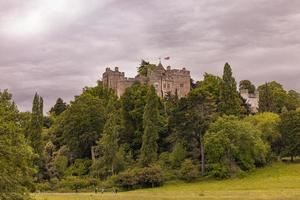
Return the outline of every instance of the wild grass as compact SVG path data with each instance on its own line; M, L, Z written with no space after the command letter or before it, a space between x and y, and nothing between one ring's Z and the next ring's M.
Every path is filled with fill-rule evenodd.
M239 200L243 199L248 200L300 200L300 163L294 164L277 163L262 169L258 169L243 178L237 178L219 181L210 179L201 180L197 182L188 184L180 182L169 183L164 186L159 188L138 190L127 192L122 192L117 194L109 193L100 194L86 193L65 193L61 194L57 193L32 194L38 200L180 200L192 200L196 199L203 200L211 200L215 199L222 200Z

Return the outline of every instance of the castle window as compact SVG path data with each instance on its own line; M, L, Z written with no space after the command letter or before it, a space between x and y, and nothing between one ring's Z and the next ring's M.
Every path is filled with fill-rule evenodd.
M183 88L184 86L184 84L180 84L180 87Z
M164 82L164 88L166 88L166 84Z
M167 88L169 89L170 88L170 84L167 84Z

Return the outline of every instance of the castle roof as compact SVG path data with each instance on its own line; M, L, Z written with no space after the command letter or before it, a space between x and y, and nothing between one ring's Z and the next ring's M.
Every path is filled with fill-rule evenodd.
M157 66L157 70L165 71L165 70L161 62L159 62L159 64Z

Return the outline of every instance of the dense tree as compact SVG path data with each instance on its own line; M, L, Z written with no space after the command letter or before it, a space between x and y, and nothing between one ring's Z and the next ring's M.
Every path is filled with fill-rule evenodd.
M255 85L252 84L250 80L242 80L241 82L240 80L239 87L240 92L242 90L248 90L248 92L252 94L254 93L256 88L255 89Z
M260 136L263 140L263 141L268 143L271 147L272 151L275 155L278 155L280 151L280 145L281 135L278 128L280 123L280 117L278 114L267 112L263 113L261 113L251 116L245 118L244 121L251 123L255 128L259 129L261 134Z
M223 77L222 79L220 95L220 100L219 107L218 109L220 113L228 115L235 115L239 116L243 113L243 109L241 106L241 99L239 98L239 94L237 90L236 82L233 76L232 75L232 71L230 66L227 62L224 67Z
M42 131L43 129L43 98L41 97L36 93L33 100L32 113L31 118L29 138L30 143L36 153L41 154L43 151Z
M143 116L143 123L144 133L142 139L142 145L141 149L140 162L142 166L148 166L156 161L158 157L157 152L158 154L158 148L157 141L159 138L158 132L158 128L157 126L159 118L158 103L158 98L156 94L155 88L152 85L151 87L147 94L146 100L146 104Z
M259 100L259 111L262 112L270 112L281 113L282 109L288 105L288 96L286 91L284 90L282 85L274 81L267 83L258 87L260 99Z
M119 119L120 114L118 109L116 107L115 102L111 101L109 105L108 106L110 110L110 113L108 114L108 118L105 124L102 135L98 143L98 146L100 153L98 161L102 166L102 168L105 167L103 168L109 169L109 173L114 174L120 171L120 167L124 161L124 158L120 157L124 153L119 152L123 150L120 147L120 135L122 128L122 123L120 117Z
M291 161L293 161L294 157L299 156L300 154L300 111L288 111L290 112L285 112L281 114L280 132L281 132L283 145L283 149L282 156L289 156L291 157Z
M289 90L287 94L287 99L286 108L289 110L295 110L300 107L300 94L294 90Z
M95 145L102 132L105 122L106 115L105 110L103 103L99 98L95 97L88 93L85 93L80 96L76 98L73 103L72 101L69 107L62 115L61 121L58 123L63 123L59 126L62 128L62 135L63 143L67 145L76 158L83 158L90 157L91 153L91 146Z
M213 96L202 87L197 87L196 89L192 90L189 94L187 98L182 98L178 104L178 109L174 110L172 118L170 122L173 127L174 125L172 139L175 143L179 142L183 142L189 156L201 163L201 172L204 176L205 164L205 159L204 142L203 138L206 131L210 122L212 121L214 117L213 113L215 112L216 108L216 104Z
M206 73L204 74L204 78L203 80L198 82L197 85L196 89L199 88L201 88L202 91L205 91L209 93L213 99L218 105L219 102L222 79L220 77L210 74Z
M220 118L210 126L208 133L205 136L205 144L208 161L211 171L213 175L221 177L225 177L240 170L250 170L257 166L263 166L267 161L267 157L269 150L269 145L264 142L260 137L261 134L259 130L255 128L249 123L243 121L231 116L232 117L228 117Z
M20 116L18 111L15 105L12 100L12 97L7 90L0 92L0 169L0 199L7 200L22 200L29 199L27 187L32 187L32 179L34 172L35 172L33 168L32 163L34 156L32 148L26 144L24 134L24 128L20 122Z
M124 120L124 131L120 139L121 139L122 143L126 145L125 150L127 151L131 151L134 159L138 159L137 158L139 154L142 143L142 136L144 131L143 126L143 118L144 110L146 103L146 97L149 87L145 85L139 83L135 83L135 84L125 90L125 92L121 98L122 110L122 116Z
M67 104L62 100L64 99L58 98L54 106L50 109L50 113L55 115L57 116L59 115L66 110L67 106Z

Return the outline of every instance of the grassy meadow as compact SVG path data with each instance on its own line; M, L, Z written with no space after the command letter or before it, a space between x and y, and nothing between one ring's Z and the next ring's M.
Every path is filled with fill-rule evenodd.
M251 200L257 199L264 200L300 200L300 163L292 164L276 163L271 166L251 172L249 175L243 178L237 178L219 181L217 180L203 180L193 183L171 183L159 188L138 190L127 192L123 192L116 194L110 193L112 192L102 194L86 193L49 193L33 194L33 197L37 200L157 200L198 199L209 200L213 199L224 200L240 199Z

